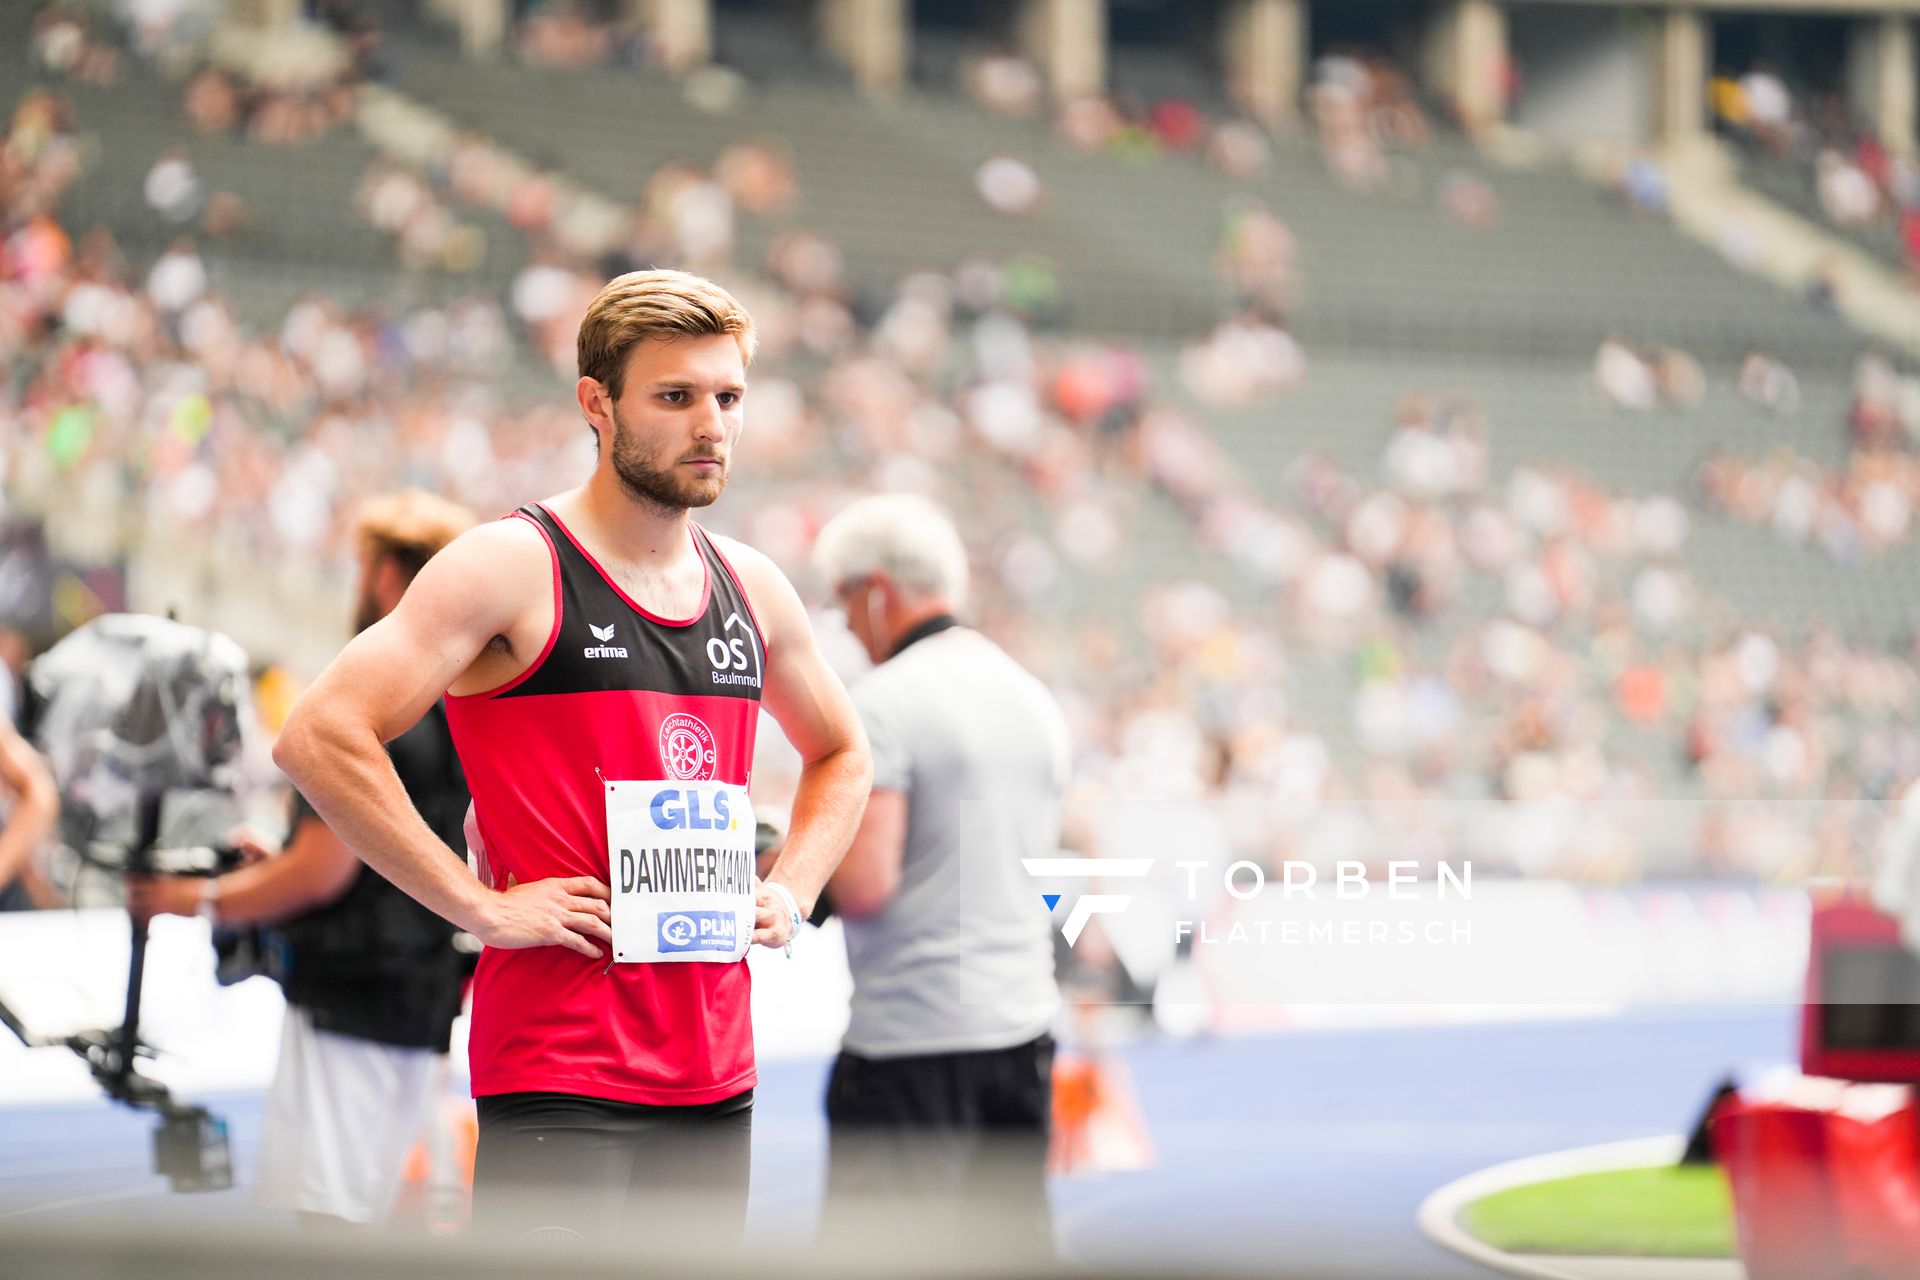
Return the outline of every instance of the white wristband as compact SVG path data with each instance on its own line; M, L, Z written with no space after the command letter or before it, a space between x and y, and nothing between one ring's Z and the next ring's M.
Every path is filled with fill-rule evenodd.
M220 894L220 877L212 877L203 882L196 912L197 917L206 921L212 926L217 926L219 922L218 911L218 901Z
M784 950L790 959L792 951L792 939L797 933L804 919L798 908L796 900L789 889L781 883L773 881L764 881L765 886L776 892L786 905L790 920L790 934Z

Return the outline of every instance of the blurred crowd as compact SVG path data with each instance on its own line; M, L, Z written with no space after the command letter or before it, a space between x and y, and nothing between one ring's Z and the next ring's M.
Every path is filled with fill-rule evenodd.
M1909 273L1920 277L1920 163L1890 147L1852 111L1842 94L1816 92L1791 84L1779 69L1760 61L1740 75L1720 74L1710 82L1709 97L1713 122L1722 133L1745 145L1757 160L1788 167L1803 178L1820 216L1841 230L1890 229L1897 235L1899 251Z
M1700 468L1698 483L1701 500L1710 509L1747 524L1766 527L1788 540L1817 547L1837 562L1849 564L1905 544L1914 536L1915 511L1920 502L1920 377L1902 373L1884 356L1869 353L1858 362L1845 424L1845 458L1836 469L1782 445L1754 458L1717 450ZM1798 404L1798 384L1784 365L1756 353L1741 367L1740 386L1746 397L1786 415Z
M1353 189L1368 190L1384 186L1389 177L1388 153L1391 149L1423 149L1431 140L1431 131L1417 100L1411 78L1385 57L1363 51L1342 49L1316 60L1308 93L1311 117L1328 170Z
M1274 210L1250 196L1228 208L1216 257L1240 304L1182 352L1171 380L1130 343L1064 332L1054 323L1058 286L1033 262L973 253L864 297L850 284L846 245L791 226L743 262L735 219L779 217L795 207L802 183L778 138L740 139L708 166L666 165L614 223L590 217L568 183L467 132L418 163L379 160L344 202L391 236L407 265L457 263L462 218L502 219L526 255L507 288L430 304L352 309L309 296L264 329L242 324L191 240L131 263L105 230L62 226L58 198L79 171L76 125L59 94L34 90L14 104L0 163L0 358L11 373L0 406L0 454L11 493L71 493L123 523L217 543L260 572L307 565L343 580L352 562L346 523L361 496L406 483L445 494L488 516L578 481L592 448L566 393L579 314L608 274L663 261L710 273L739 293L762 335L735 492L713 519L799 572L817 528L853 494L874 489L925 491L961 513L978 561L979 620L1062 693L1077 735L1072 841L1086 852L1129 853L1172 838L1258 862L1473 858L1494 869L1602 880L1707 872L1765 878L1859 871L1887 795L1920 772L1913 655L1826 631L1781 635L1730 618L1686 569L1692 512L1672 495L1614 492L1569 467L1492 468L1493 424L1470 392L1408 391L1387 422L1341 424L1385 436L1370 474L1308 451L1276 483L1258 484L1208 430L1207 409L1268 403L1306 377L1306 358L1284 325L1301 249ZM1880 465L1837 486L1863 546L1907 535L1912 497L1906 382L1864 365L1854 433ZM1416 147L1427 127L1393 77L1360 61L1322 67L1314 97L1331 166L1365 176L1351 131ZM1178 144L1239 167L1266 144L1239 126L1093 100L1065 109L1056 125L1072 144L1142 155ZM1624 408L1697 400L1702 374L1689 356L1608 342L1594 378ZM1794 467L1776 481L1716 458L1700 485L1708 505L1773 521ZM1016 60L985 59L970 83L994 110L1039 109ZM1790 370L1759 352L1740 371L1742 391L1779 413L1798 403ZM557 9L541 57L586 57ZM1191 566L1142 578L1142 558Z
M285 556L341 557L353 500L401 482L435 486L496 510L553 478L561 443L579 437L572 417L553 408L505 413L479 377L510 359L514 338L499 300L476 296L390 315L383 307L351 312L317 296L294 305L272 331L250 332L217 290L194 242L182 238L147 265L127 261L105 228L72 235L53 214L60 193L77 174L72 123L56 95L34 90L16 105L0 161L6 235L0 246L0 349L14 375L3 404L8 478L15 493L51 492L63 484L134 520L218 540L263 565Z
M1380 190L1393 178L1393 155L1423 151L1432 141L1432 129L1409 75L1392 60L1373 49L1338 47L1315 60L1306 96L1306 118L1326 170L1345 186L1360 191ZM1270 134L1248 119L1232 115L1214 120L1197 103L1175 96L1144 103L1122 92L1081 95L1052 109L1054 135L1078 152L1108 155L1136 167L1182 152L1198 155L1225 177L1251 184L1270 171L1274 158ZM961 82L974 103L995 114L1015 118L1039 118L1049 110L1041 71L1027 58L1003 50L972 57L965 65ZM982 200L1002 212L1019 216L1038 207L1046 195L1043 179L1023 157L996 156L983 163L975 178ZM1471 172L1445 173L1434 192L1440 212L1462 227L1483 228L1498 222L1498 198L1491 186Z
M183 111L194 132L203 136L241 135L253 142L294 147L345 128L350 124L354 109L353 82L344 71L332 74L325 71L272 85L248 80L224 68L201 69L184 87Z
M1891 790L1920 766L1911 654L1849 641L1823 628L1795 638L1741 624L1693 580L1684 561L1692 517L1673 496L1609 493L1571 469L1520 466L1498 485L1488 475L1488 426L1470 396L1420 393L1403 396L1374 477L1351 476L1329 458L1307 454L1287 472L1283 501L1269 504L1252 492L1198 422L1157 411L1140 427L1143 450L1164 432L1178 441L1150 473L1236 571L1273 587L1270 609L1236 612L1218 587L1195 579L1143 600L1140 620L1157 653L1152 687L1117 706L1098 706L1107 671L1082 688L1089 739L1111 751L1112 785L1086 795L1085 815L1103 814L1117 795L1128 814L1169 786L1255 860L1378 860L1382 849L1420 860L1470 857L1484 866L1605 881L1701 871L1768 878L1859 872ZM1145 829L1122 817L1106 828L1105 847L1142 853ZM1327 683L1352 690L1350 699L1314 694ZM1280 690L1312 698L1292 709Z
M1595 354L1594 382L1607 402L1617 409L1643 411L1661 407L1686 408L1698 404L1705 394L1705 377L1697 360L1689 353L1673 347L1638 349L1617 335L1605 339Z

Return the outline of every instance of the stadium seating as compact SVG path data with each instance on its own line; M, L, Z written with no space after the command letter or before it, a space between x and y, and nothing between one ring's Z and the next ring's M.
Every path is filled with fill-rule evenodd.
M673 158L705 163L733 138L769 133L793 147L803 193L792 220L862 248L852 264L862 284L880 290L912 268L949 265L961 250L1038 253L1058 264L1078 326L1106 332L1189 334L1214 322L1228 298L1212 271L1211 252L1226 199L1243 189L1193 159L1166 157L1141 170L1071 150L1037 122L999 120L955 99L919 94L882 107L859 104L844 86L811 75L758 82L738 111L714 116L690 107L672 80L616 67L552 75L508 63L476 77L440 36L418 31L396 42L397 84L508 143L594 181L616 199L636 198L653 166ZM1712 253L1657 226L1622 217L1591 189L1561 174L1490 171L1463 141L1444 141L1424 156L1401 159L1389 190L1366 197L1339 189L1303 139L1281 139L1273 174L1249 189L1269 201L1309 248L1296 330L1308 341L1390 350L1470 351L1511 356L1588 355L1603 335L1618 331L1736 360L1753 346L1835 356L1853 351L1858 341L1839 321L1786 304L1771 287L1728 270ZM1029 219L991 212L971 190L974 167L1001 151L1029 158L1047 186L1047 204ZM1503 205L1500 226L1484 233L1452 227L1436 211L1434 183L1459 168L1491 180ZM750 256L773 228L745 228L742 243Z
M212 284L230 297L243 318L252 324L274 324L298 296L321 289L348 306L376 299L396 308L413 299L443 298L474 288L501 291L526 257L521 237L502 221L464 210L463 219L482 223L488 250L473 271L454 276L396 270L396 255L386 236L354 216L354 199L363 174L377 152L349 129L296 146L274 147L238 136L199 136L187 124L182 107L183 86L130 59L117 84L107 89L62 82L94 151L83 178L68 195L64 213L74 226L107 226L124 252L139 261L155 256L184 231L167 223L144 202L143 183L149 167L168 147L183 146L207 193L230 192L246 203L247 223L238 233L216 241L197 236Z
M1740 151L1740 182L1791 211L1861 249L1886 266L1899 268L1904 260L1896 221L1885 213L1878 221L1862 227L1840 227L1831 222L1822 208L1818 197L1813 157L1801 153L1779 160L1751 148Z

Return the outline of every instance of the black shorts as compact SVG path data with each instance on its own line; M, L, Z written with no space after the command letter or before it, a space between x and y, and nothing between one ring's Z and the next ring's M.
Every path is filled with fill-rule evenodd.
M842 1051L832 1070L826 1100L829 1128L829 1188L823 1235L831 1243L850 1237L895 1234L954 1248L989 1239L1020 1255L1043 1254L1051 1249L1051 1221L1045 1179L1051 1116L1053 1040L1046 1036L1002 1050L875 1058ZM875 1231L874 1224L912 1223L910 1231Z
M558 1093L518 1093L478 1097L478 1139L474 1183L474 1228L477 1233L509 1237L584 1238L604 1243L642 1230L673 1253L691 1254L699 1246L737 1246L743 1233L749 1185L753 1090L718 1102L692 1106L653 1106Z

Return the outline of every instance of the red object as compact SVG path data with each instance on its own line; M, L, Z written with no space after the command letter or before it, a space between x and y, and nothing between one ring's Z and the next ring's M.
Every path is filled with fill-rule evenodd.
M1749 1280L1811 1280L1841 1273L1846 1250L1839 1209L1827 1172L1828 1159L1826 1114L1778 1103L1757 1103L1734 1097L1722 1105L1714 1119L1711 1132L1715 1156L1727 1173L1733 1196L1739 1250Z
M1616 683L1616 699L1622 713L1639 724L1653 724L1660 720L1666 709L1666 687L1663 674L1658 666L1650 663L1640 663L1623 670Z
M555 565L555 618L545 651L523 675L491 692L446 699L448 723L471 789L477 822L496 885L555 877L610 877L603 781L696 778L745 786L753 759L765 646L750 603L726 559L697 525L691 534L707 570L707 592L694 618L658 619L630 600L550 510L537 506L515 513L545 534ZM611 964L556 945L512 950L485 948L474 980L469 1042L473 1094L556 1092L652 1105L697 1105L733 1097L756 1084L747 963ZM697 774L673 769L669 732L685 723L697 724L706 752ZM722 683L718 675L752 677Z
M1842 1115L1829 1116L1828 1137L1833 1186L1847 1241L1849 1259L1875 1278L1910 1280L1920 1277L1920 1115L1910 1098L1904 1107L1877 1119L1857 1119Z
M1837 998L1829 977L1837 959L1882 957L1888 965L1906 964L1907 952L1902 941L1898 922L1873 906L1862 891L1846 891L1825 900L1816 899L1810 925L1810 954L1801 1028L1801 1067L1804 1074L1857 1081L1920 1084L1920 1048L1858 1042L1872 1037L1853 1036L1854 1043L1832 1044L1833 1020L1830 1010ZM1860 1013L1871 1013L1871 1006L1851 1005L1842 1010L1857 1021Z
M1069 361L1061 367L1055 379L1054 392L1056 402L1063 413L1078 423L1090 423L1107 412L1114 402L1113 386L1106 363L1098 357L1084 357Z
M1712 1130L1713 1146L1732 1188L1740 1254L1749 1280L1812 1280L1844 1276L1851 1280L1920 1280L1920 1136L1911 1095L1903 1106L1880 1116L1850 1114L1841 1109L1848 1092L1842 1090L1831 1107L1732 1098L1716 1113Z
M1856 163L1882 192L1886 189L1890 177L1889 154L1874 136L1861 135L1856 150Z
M1206 129L1206 117L1192 104L1176 98L1158 102L1149 113L1149 127L1162 144L1171 149L1188 149L1198 145L1204 140Z

